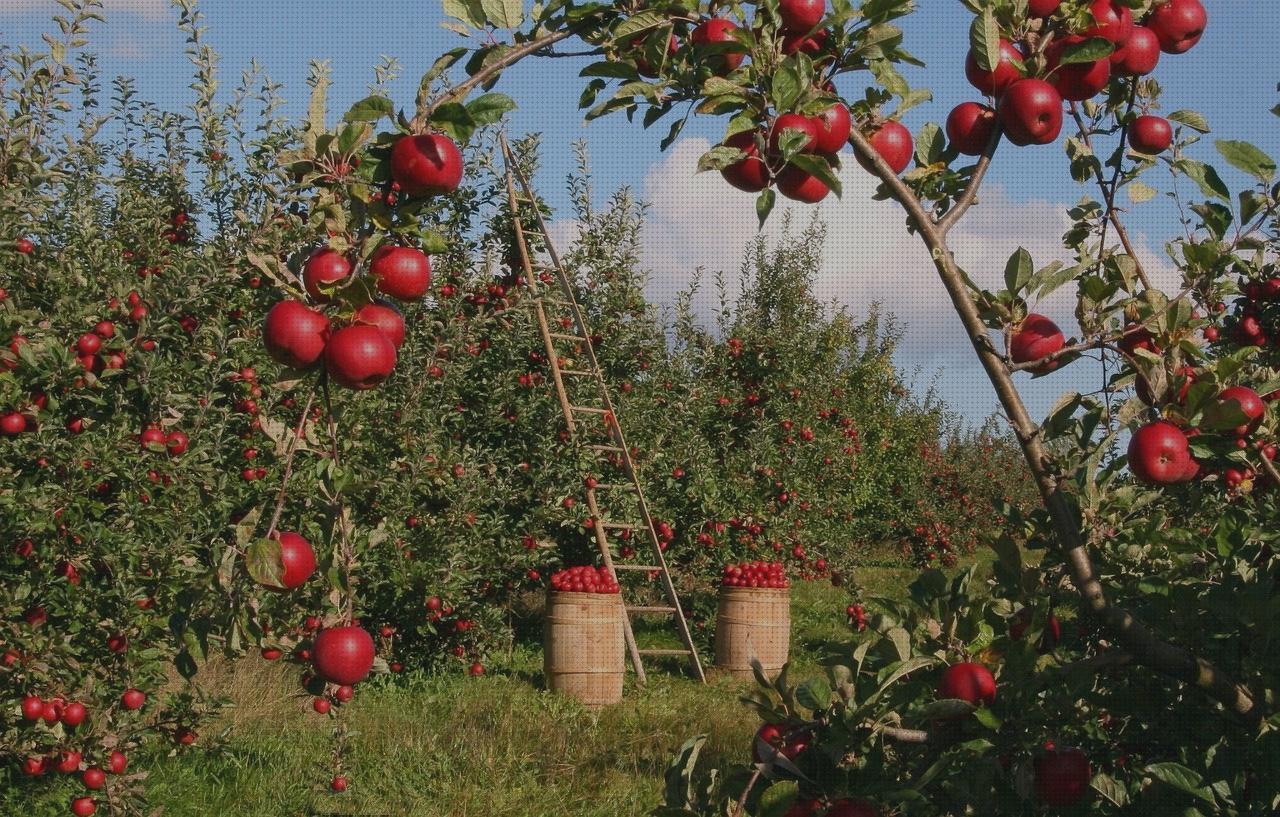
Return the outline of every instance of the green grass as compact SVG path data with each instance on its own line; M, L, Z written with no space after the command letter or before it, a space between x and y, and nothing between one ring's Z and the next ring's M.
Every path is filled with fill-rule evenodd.
M710 735L704 754L712 764L745 754L757 719L737 698L751 685L721 677L703 686L679 674L679 665L651 667L649 684L639 687L630 675L623 702L594 715L568 699L541 690L541 650L530 644L492 662L487 676L476 679L453 675L400 677L394 686L377 683L362 686L342 715L352 730L346 766L352 787L343 795L327 794L333 744L330 719L314 714L297 686L298 669L253 659L230 666L211 666L206 684L235 703L220 723L202 729L202 744L224 731L227 751L220 755L196 751L139 763L147 767L149 800L169 817L271 817L275 815L447 815L451 817L611 817L646 814L660 799L663 772L674 750L693 733ZM826 644L850 638L843 616L849 593L818 583L800 583L793 590L793 678L814 672ZM915 571L869 568L856 577L866 592L899 596Z

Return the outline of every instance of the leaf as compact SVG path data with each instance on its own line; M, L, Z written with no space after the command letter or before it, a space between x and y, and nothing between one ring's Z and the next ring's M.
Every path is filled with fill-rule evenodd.
M1201 133L1206 133L1210 132L1210 127L1205 117L1196 111L1188 110L1180 110L1170 113L1167 117L1169 120L1177 122Z
M665 784L664 805L674 808L683 808L694 805L695 799L693 774L698 758L707 738L706 734L695 736L686 741L680 748L664 773Z
M1181 764L1174 762L1162 762L1150 764L1144 769L1145 773L1158 780L1210 804L1215 802L1212 792L1206 787L1201 786L1202 779L1200 775L1193 770Z
M1248 142L1232 140L1217 140L1215 144L1218 151L1232 166L1259 179L1261 182L1268 183L1274 178L1277 169L1275 161L1257 147Z
M1140 204L1150 200L1158 193L1155 189L1138 180L1135 180L1125 185L1125 190L1131 202Z
M275 539L259 538L246 550L246 568L253 581L268 587L283 589L283 580L284 566L279 542Z
M1092 780L1092 788L1113 804L1119 807L1127 806L1127 789L1119 782L1105 773L1099 773Z
M915 154L918 164L926 167L941 160L941 156L945 148L945 140L941 129L936 123L926 123L916 138L916 147Z
M703 172L713 170L720 170L746 158L746 153L738 148L720 145L710 149L699 158L697 165L697 172Z
M801 154L793 157L791 163L806 172L818 177L822 181L839 197L842 193L842 185L825 158L816 155L806 154Z
M901 661L907 661L911 656L911 644L910 635L904 628L898 627L893 627L885 635L893 644Z
M1219 198L1225 201L1230 201L1229 190L1213 168L1205 163L1189 159L1181 159L1175 162L1175 167L1194 181L1205 195Z
M443 13L448 17L459 20L467 24L472 28L478 29L483 28L485 21L485 12L479 0L443 0Z
M1031 279L1034 271L1034 265L1030 254L1024 247L1019 247L1007 261L1004 273L1004 279L1007 287L1011 294L1017 295Z
M796 689L796 701L802 706L815 711L824 709L830 704L832 691L826 679L820 676L808 679Z
M489 23L498 28L509 29L516 29L520 27L523 21L523 0L480 0L480 4L483 9Z
M644 10L628 18L618 25L612 33L615 40L619 42L633 39L635 35L662 26L670 24L670 19L665 11L651 10Z
M975 17L970 28L970 43L971 49L979 68L987 72L994 71L1000 60L1000 32L994 11L990 6L986 6L979 15Z
M1190 208L1200 216L1205 227L1212 235L1215 240L1222 240L1234 219L1234 214L1230 208L1220 203L1207 201L1199 204L1192 204Z
M375 122L385 117L391 117L394 113L393 101L382 95L373 95L357 102L343 115L343 122Z
M1068 46L1064 49L1058 61L1059 65L1094 63L1109 56L1114 51L1114 45L1103 37L1093 37L1085 41Z
M504 115L517 107L515 102L509 96L499 93L486 93L466 104L466 109L470 116L473 123L477 126L493 124L501 120Z

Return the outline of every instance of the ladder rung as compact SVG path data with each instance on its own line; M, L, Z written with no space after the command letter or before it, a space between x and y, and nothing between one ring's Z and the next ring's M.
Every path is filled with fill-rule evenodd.
M591 371L581 370L560 369L560 374L563 375L587 377L591 377L596 376L596 373Z
M559 333L553 332L549 333L552 338L562 340L572 340L580 342L584 342L588 340L586 337L579 335Z
M649 572L662 570L660 566L648 565L613 564L614 570L642 571Z
M571 410L587 413L600 414L607 414L609 410L602 408L579 406L570 406Z
M610 483L597 483L592 490L621 490L636 491L636 485L624 483L620 484Z
M598 444L590 444L583 446L590 450L624 453L624 449L614 445Z
M643 656L687 656L693 654L688 649L639 649L639 654Z
M629 523L604 521L600 523L602 527L607 529L630 530L639 530L643 529L641 526Z
M670 606L628 606L624 608L628 613L651 614L671 614L677 612L677 608Z

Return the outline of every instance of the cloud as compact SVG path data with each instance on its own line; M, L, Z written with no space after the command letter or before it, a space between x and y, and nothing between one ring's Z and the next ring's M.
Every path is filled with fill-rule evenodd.
M170 5L168 0L103 0L103 11L109 20L112 14L129 13L153 20L166 18L170 13ZM0 4L0 15L32 14L39 13L49 15L58 14L67 15L66 9L53 0L3 0Z

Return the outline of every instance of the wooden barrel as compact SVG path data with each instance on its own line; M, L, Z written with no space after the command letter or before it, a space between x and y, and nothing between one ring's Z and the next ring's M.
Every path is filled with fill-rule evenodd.
M790 597L788 588L750 588L722 586L720 590L715 637L715 666L735 677L753 678L751 663L753 658L759 660L767 676L771 678L781 671L788 658L790 631Z
M617 703L622 697L625 670L624 611L621 595L549 591L544 618L544 675L549 689L572 696L586 706L595 708Z

